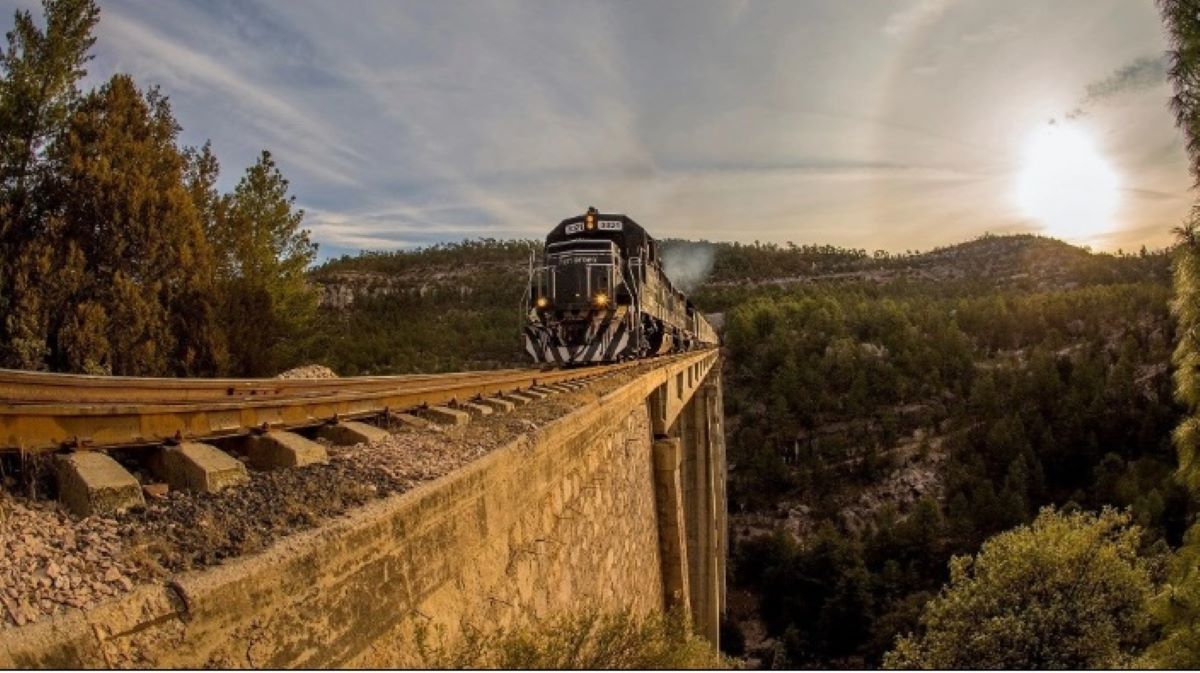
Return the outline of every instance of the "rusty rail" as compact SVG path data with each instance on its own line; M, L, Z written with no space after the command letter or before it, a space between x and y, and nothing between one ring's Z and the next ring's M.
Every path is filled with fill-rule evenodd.
M507 373L525 373L530 370L515 369L457 373L351 377L328 379L233 379L229 378L193 379L58 374L0 369L0 404L82 403L121 404L153 403L168 404L214 401L242 402L262 399L325 395L355 391L367 392L423 382L444 382L456 379L467 381Z
M170 441L246 434L258 428L294 428L318 425L337 419L348 419L517 391L540 385L589 379L635 367L670 363L699 355L694 353L584 369L554 370L519 369L432 375L357 377L334 379L172 379L89 376L0 371L0 452L49 452L68 446L76 448L101 448L154 445Z

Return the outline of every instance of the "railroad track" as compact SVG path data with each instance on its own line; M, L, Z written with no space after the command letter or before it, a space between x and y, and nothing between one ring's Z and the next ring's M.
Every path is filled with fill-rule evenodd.
M334 379L183 379L70 375L0 370L0 452L46 453L63 449L97 449L159 445L165 443L245 435L264 429L287 430L449 404L569 382L583 382L647 364L647 360L581 369L555 370L520 369L428 375L354 377ZM660 357L648 362L665 363L687 355Z

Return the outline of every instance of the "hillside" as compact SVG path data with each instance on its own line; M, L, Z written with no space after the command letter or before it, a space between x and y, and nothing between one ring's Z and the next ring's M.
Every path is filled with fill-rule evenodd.
M1050 238L1032 235L984 236L971 241L922 253L896 254L818 245L713 243L669 239L662 241L669 274L679 285L682 275L698 275L692 289L701 291L746 286L862 281L883 284L901 281L953 282L1033 290L1062 289L1084 284L1103 284L1146 280L1169 281L1169 263L1163 251L1142 251L1136 255L1096 253ZM309 277L322 288L323 305L345 309L354 297L406 293L470 292L480 277L502 277L509 284L523 283L531 253L540 252L540 242L481 239L406 251L372 252L330 260L312 271Z
M1071 283L1119 282L1144 278L1143 271L1162 257L1143 250L1136 255L1094 253L1052 238L1023 234L1004 236L986 235L971 241L922 253L914 252L895 254L879 251L869 255L865 250L840 249L829 246L800 246L713 244L715 256L710 284L719 286L747 282L784 284L828 280L867 280L878 282L905 280L949 281L954 280L985 280L994 284L1032 289L1043 289Z
M947 580L950 557L974 552L991 536L1030 521L1042 506L1130 508L1148 540L1179 544L1186 520L1187 494L1170 478L1175 462L1169 436L1180 413L1172 398L1168 363L1175 330L1168 310L1169 266L1165 255L1099 256L1051 240L1022 237L978 241L857 272L800 281L705 285L696 295L700 305L726 308L726 381L734 558L729 629L743 632L752 662L777 667L876 667L897 637L918 628L918 615ZM856 624L849 633L835 624Z
M447 371L465 368L482 369L525 364L520 342L521 306L531 252L541 251L539 242L484 239L398 252L371 252L330 260L309 273L310 281L319 288L322 315L314 332L297 343L292 363L321 362L344 375ZM957 295L1001 287L1029 291L1146 280L1165 283L1169 276L1168 259L1162 252L1121 255L1097 254L1043 236L987 236L962 244L918 254L893 255L825 246L752 245L664 240L669 275L690 292L705 312L724 312L758 296L782 296L803 285L889 287L894 292L932 292Z

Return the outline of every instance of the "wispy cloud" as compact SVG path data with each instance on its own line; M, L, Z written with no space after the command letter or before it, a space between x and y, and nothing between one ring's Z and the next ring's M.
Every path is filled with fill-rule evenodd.
M166 84L168 92L186 89L201 97L208 97L215 93L236 102L235 108L260 134L262 144L270 144L291 161L325 180L344 183L352 181L354 166L364 158L338 142L332 128L294 104L272 93L271 89L249 79L237 69L219 61L213 56L167 38L146 25L117 11L105 11L103 17L103 36L121 42L124 57L152 82Z
M1086 87L1084 95L1073 109L1064 116L1068 119L1075 119L1085 115L1095 107L1123 94L1147 90L1166 82L1167 69L1166 56L1148 57L1144 56L1122 66L1106 77L1089 83Z
M1143 90L1166 81L1166 57L1158 57L1142 57L1120 68L1107 78L1091 83L1087 87L1084 102L1098 102L1125 92Z
M1011 23L1005 22L996 22L982 28L963 33L960 38L963 43L974 45L982 45L995 43L1012 37L1018 33L1019 29Z
M922 28L940 18L955 0L914 0L913 2L889 15L883 27L883 32L889 36L898 37L903 36Z
M1046 118L1040 97L1047 91L1079 91L1095 105L1154 80L1156 69L1133 58L1164 49L1153 6L1113 1L1081 23L1079 5L1023 0L1000 3L961 3L954 0L783 2L672 0L650 3L441 0L435 3L197 0L105 1L91 83L123 70L169 94L189 144L212 138L229 187L261 147L274 152L324 252L400 247L475 236L541 237L552 223L589 205L628 212L662 235L713 239L817 241L869 248L908 248L950 243L987 230L1030 229L1012 205L1011 178L1024 136ZM1187 191L1187 168L1178 150L1147 156L1146 148L1178 145L1168 110L1132 107L1109 132L1114 160L1146 174L1136 187L1168 194ZM1178 219L1176 200L1129 193L1141 205L1130 224ZM1099 82L1064 80L1078 63L1123 63Z

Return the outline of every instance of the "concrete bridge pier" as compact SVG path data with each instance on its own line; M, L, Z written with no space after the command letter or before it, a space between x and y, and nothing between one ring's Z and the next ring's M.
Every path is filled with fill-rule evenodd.
M672 391L670 382L648 398L655 437L655 467L665 604L667 609L682 605L688 610L695 632L719 647L720 618L725 608L725 571L727 544L725 449L722 396L719 369L714 368L703 381L687 382L695 390L686 402ZM682 530L677 533L676 520L682 521ZM667 421L678 406L673 422ZM678 533L683 541L675 543Z

